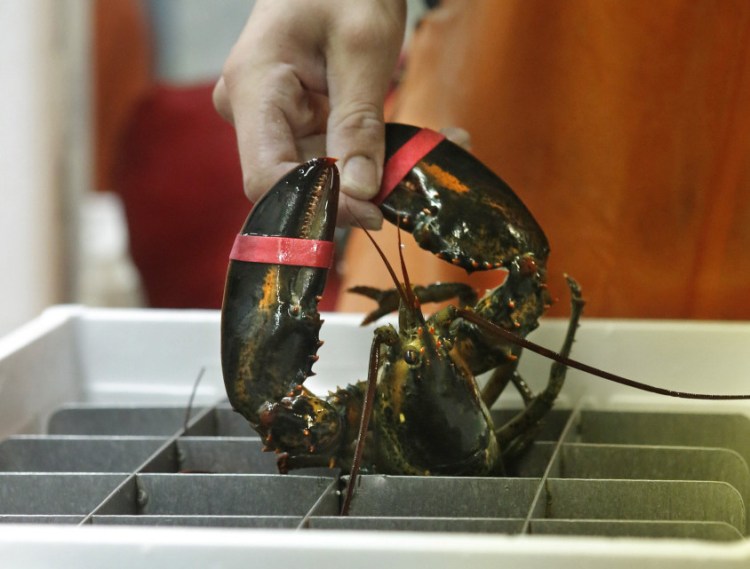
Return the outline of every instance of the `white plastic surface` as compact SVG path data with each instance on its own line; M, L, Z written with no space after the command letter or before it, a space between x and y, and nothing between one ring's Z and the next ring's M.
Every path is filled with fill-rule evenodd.
M360 567L452 567L469 563L474 568L507 566L516 569L548 567L730 568L750 566L750 542L719 544L688 541L522 536L491 536L357 532L121 527L65 527L4 524L0 532L0 567L130 567L149 568L222 567ZM0 437L15 433L42 431L49 412L63 404L73 402L159 404L186 404L194 380L202 367L206 372L198 398L211 403L223 396L219 357L219 315L210 311L109 310L64 306L50 309L35 320L0 341ZM588 320L581 325L574 350L574 357L613 372L666 387L714 393L750 392L750 324ZM365 377L371 330L358 327L358 316L328 314L322 335L326 341L309 386L317 392ZM571 371L560 405L570 406L580 399L598 408L689 410L693 412L737 411L750 415L750 402L712 403L665 399ZM546 320L533 340L554 349L558 348L567 322ZM550 362L527 353L521 371L533 386L546 379Z

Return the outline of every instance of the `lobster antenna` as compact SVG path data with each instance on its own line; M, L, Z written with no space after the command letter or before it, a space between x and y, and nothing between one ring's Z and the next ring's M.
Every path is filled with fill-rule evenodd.
M403 244L400 229L400 220L397 224L398 248L402 273L404 280L404 287L406 295L408 299L408 305L414 309L418 308L419 304L412 287L410 281L404 258L403 253Z
M189 422L190 418L195 397L200 383L203 377L206 370L205 366L202 366L194 382L188 402L185 414L183 425L183 431L187 432Z
M623 385L648 392L678 398L701 400L750 400L750 395L735 395L701 394L661 388L620 376L564 356L556 352L514 334L466 309L457 309L459 316L480 327L483 331L536 353L568 367Z
M340 513L343 517L348 514L361 466L361 460L363 455L366 437L373 411L377 384L377 372L380 366L380 347L382 340L377 336L371 348L368 368L367 387L363 400L362 409L350 473L349 481Z
M371 234L362 224L356 216L350 211L349 212L359 226L364 232L375 248L385 265L391 277L400 296L406 305L410 305L410 296L406 293L405 288L399 280L392 266L389 262L383 251L374 239Z

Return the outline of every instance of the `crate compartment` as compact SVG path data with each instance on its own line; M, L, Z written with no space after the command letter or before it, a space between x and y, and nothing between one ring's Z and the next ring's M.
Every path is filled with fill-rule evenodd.
M163 443L163 439L152 437L101 437L20 435L8 438L0 443L0 472L86 472L93 473L132 472L148 459Z
M746 421L742 416L665 413L602 412L589 410L554 412L541 438L514 467L516 477L472 478L361 475L348 520L335 517L340 507L339 470L309 469L289 475L276 474L276 454L263 452L259 437L224 436L227 432L246 433L223 401L187 415L184 408L151 408L98 406L70 407L52 415L51 428L57 432L101 432L113 416L119 426L132 425L147 432L176 430L166 436L42 435L11 436L0 444L0 467L17 476L5 485L10 493L0 497L3 521L30 522L61 521L67 523L255 527L537 534L625 535L682 536L727 540L746 534L746 502L750 480L747 463L736 450ZM97 472L100 492L87 493L84 505L64 506L33 493L34 481L44 480L54 498L69 472ZM686 446L573 442L569 441L653 441L656 435L660 441L695 444ZM89 488L87 479L73 478L72 488ZM49 480L40 478L45 471L65 473ZM121 472L112 479L105 472ZM705 436L707 427L715 434Z
M500 534L518 534L522 532L524 519L485 518L423 517L406 516L402 517L381 516L377 517L368 517L351 516L347 518L335 517L316 517L310 518L308 528L313 529L336 530L369 530L395 532L426 532L449 533Z
M745 506L737 490L725 483L716 482L632 480L604 480L558 479L550 478L546 485L545 518L560 519L673 521L697 521L722 522L734 526L740 534L745 534Z
M547 535L632 538L653 538L709 541L716 542L727 542L740 540L744 535L730 524L721 522L663 521L621 520L575 520L535 519L530 522L529 532L536 535ZM707 560L705 567L712 567L711 562Z
M520 478L501 478L390 476L364 475L357 481L356 492L351 504L350 513L353 517L370 516L405 517L502 518L525 518L533 501L540 480Z
M301 523L303 518L299 516L271 516L255 515L249 516L235 515L208 516L202 515L96 515L91 518L92 525L158 526L177 527L247 528L260 529L296 529Z
M184 437L176 440L175 444L179 463L179 471L195 472L217 474L259 474L278 475L277 454L270 452L262 452L263 444L259 438L207 437ZM325 468L307 468L294 471L295 475L328 477L333 478L338 474L338 470Z
M106 406L71 405L54 412L49 420L48 429L49 434L84 435L170 436L183 426L186 416L185 406L162 407Z
M744 503L748 504L748 490L750 486L750 473L746 462L734 451L724 448L707 448L629 445L608 445L577 443L567 443L560 446L559 467L554 476L567 478L598 479L687 480L725 482L737 490L742 498Z
M205 434L206 436L229 437L258 437L257 433L249 424L246 419L232 409L228 402L218 404L209 415L206 419L210 423L210 428Z
M315 506L322 516L338 513L338 502L333 481L326 478L295 476L263 475L143 474L136 477L137 495L136 512L144 515L261 516L303 516Z
M0 515L45 515L49 516L66 515L84 515L91 511L111 493L128 474L93 474L75 473L53 474L31 473L1 473L0 478Z
M576 426L576 440L583 442L597 443L716 447L728 448L737 452L750 465L750 418L744 415L728 413L711 413L704 411L711 406L706 402L704 409L698 408L700 412L688 413L673 412L667 413L637 412L610 412L590 410L582 410L580 422Z
M104 311L59 306L8 340L0 341L0 437L0 558L14 566L33 567L36 554L67 565L100 566L107 560L127 560L127 566L175 567L198 563L244 568L248 562L285 568L304 559L307 566L351 566L370 558L380 565L450 567L470 560L476 568L511 564L518 569L542 566L621 568L658 563L659 567L745 567L750 561L746 507L750 484L750 403L675 402L570 372L559 402L528 453L508 469L514 478L388 477L371 474L361 476L349 518L339 518L340 490L347 482L336 469L277 475L274 453L263 453L256 433L226 404L218 359L218 314L210 312ZM750 367L743 354L750 339L750 324L584 321L574 349L577 359L657 385L690 391L741 392ZM327 340L308 387L318 393L364 377L372 330L358 328L358 316L327 315L322 337ZM522 374L535 390L546 381L550 363L527 353L522 360ZM545 346L558 347L567 323L546 320L534 338ZM520 401L510 388L492 414L498 426L515 412ZM185 410L196 376L204 376L191 411Z

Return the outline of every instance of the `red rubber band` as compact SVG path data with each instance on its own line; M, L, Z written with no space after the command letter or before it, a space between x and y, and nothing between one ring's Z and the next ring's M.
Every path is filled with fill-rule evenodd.
M272 236L246 235L239 234L236 238L230 253L230 259L238 261L320 268L330 268L333 263L334 243L329 241Z
M372 201L379 206L389 195L414 166L441 142L446 136L429 129L421 129L391 156L385 164L380 192Z

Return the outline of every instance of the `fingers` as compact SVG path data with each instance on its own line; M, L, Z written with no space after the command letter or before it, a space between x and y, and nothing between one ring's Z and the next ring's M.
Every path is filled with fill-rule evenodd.
M213 93L214 106L220 115L235 126L245 192L252 201L256 201L280 178L302 160L299 151L300 140L324 132L328 106L324 83L325 63L315 48L316 34L304 25L304 10L290 1L289 10L285 10L285 3L277 0L258 0L246 25L225 64L222 76L216 84Z
M214 87L212 95L213 105L220 116L229 123L233 124L233 118L231 110L231 105L229 101L226 86L223 77L220 77Z
M340 160L342 173L342 190L355 199L369 199L376 195L380 179L384 154L384 125L383 108L385 96L395 68L403 37L403 22L398 15L382 11L382 3L369 1L368 8L362 7L345 20L337 22L329 38L326 52L330 113L328 120L328 152Z
M385 132L383 112L384 100L394 72L403 39L404 23L403 5L396 2L371 2L340 22L330 37L326 52L330 110L328 121L327 148L330 155L339 158L341 173L341 187L344 197L341 215L344 221L351 221L354 215L367 228L379 228L382 223L382 215L379 209L369 202L378 192L382 175Z
M253 13L225 65L221 80L216 83L213 94L214 105L220 115L235 126L246 194L254 202L294 165L312 156L328 155L337 158L342 174L342 191L339 225L350 222L355 216L367 227L376 228L383 222L379 209L367 201L377 194L381 177L384 152L383 102L401 47L405 17L405 0L256 0Z
M255 201L282 176L300 161L296 144L296 133L306 134L314 130L315 117L313 107L306 103L304 90L290 65L264 62L252 43L247 47L240 47L237 57L228 59L222 79L217 85L214 92L215 105L220 114L232 122L235 126L245 191L251 201Z
M251 199L262 194L290 169L303 160L302 151L308 154L325 155L321 134L325 129L324 123L327 106L306 92L291 66L276 65L257 79L265 87L259 90L257 81L248 91L243 92L250 84L237 86L233 108L233 116L236 129L246 192ZM251 78L255 73L246 75Z

